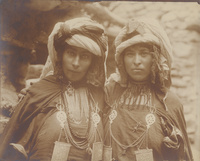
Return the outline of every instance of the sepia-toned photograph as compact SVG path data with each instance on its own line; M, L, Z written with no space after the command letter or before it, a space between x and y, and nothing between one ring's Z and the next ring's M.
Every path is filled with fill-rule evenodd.
M0 95L0 161L200 161L200 1L133 1L101 0L97 1L87 0L0 0L0 34L1 38L0 45L0 74L1 78Z

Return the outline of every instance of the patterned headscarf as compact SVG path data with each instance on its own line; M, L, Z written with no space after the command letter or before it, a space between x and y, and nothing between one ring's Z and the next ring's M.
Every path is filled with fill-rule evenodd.
M171 85L170 70L173 57L172 52L172 48L170 42L166 33L157 21L153 19L148 19L143 18L139 19L134 19L130 20L128 24L122 29L116 38L115 41L116 50L115 59L119 69L121 65L122 59L121 55L125 49L133 45L140 43L148 43L153 44L159 47L160 47L160 51L157 66L158 64L158 69L163 71L163 77L165 81L168 81L168 85L165 86L169 87ZM120 69L119 70L119 74L121 77L118 81L122 85L127 81L126 78L122 78L123 73L120 73Z
M107 37L104 33L104 29L103 26L87 17L83 17L79 18L75 18L64 22L59 22L55 25L53 30L48 39L48 51L49 55L46 62L41 75L40 78L42 78L46 76L54 74L56 66L56 62L58 61L57 53L55 49L55 37L57 37L57 39L61 39L61 41L66 43L71 46L79 47L87 50L93 54L100 58L104 61L107 56Z

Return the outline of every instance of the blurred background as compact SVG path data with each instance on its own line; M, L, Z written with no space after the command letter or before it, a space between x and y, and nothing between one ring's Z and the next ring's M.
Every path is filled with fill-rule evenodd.
M107 67L108 72L108 76L115 71L114 53L115 49L113 45L113 42L120 29L124 26L129 19L143 16L156 18L161 24L169 36L173 49L174 59L172 69L172 85L171 90L177 94L183 103L185 116L187 125L187 129L192 146L195 161L200 161L200 103L200 62L200 5L196 2L154 2L114 1L102 1L98 2L86 1L73 1L51 0L39 1L41 0L2 0L0 3L0 13L1 19L0 26L1 40L0 44L1 76L1 86L0 95L1 99L0 128L0 134L9 118L10 114L18 101L18 94L23 87L27 87L38 80L47 57L48 56L47 45L48 36L51 32L55 24L60 21L64 21L76 17L85 16L90 17L104 26L109 39L109 47Z

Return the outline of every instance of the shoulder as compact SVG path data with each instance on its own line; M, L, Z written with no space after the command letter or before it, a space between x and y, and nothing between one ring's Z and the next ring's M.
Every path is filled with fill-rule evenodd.
M48 76L42 79L35 83L27 89L27 93L29 93L31 95L45 94L54 92L60 90L60 86L58 81L57 80L56 76L52 75Z
M105 85L104 92L105 90L105 99L108 104L111 104L120 97L123 92L126 88L127 87L123 87L118 83L118 79L116 74L114 73L115 74L111 74L111 75L107 81Z
M113 93L113 91L119 88L121 88L120 84L118 83L118 79L119 79L117 74L115 73L113 73L113 75L112 73L108 79L105 84L105 88L106 92L111 93Z
M165 99L168 108L174 111L182 111L183 110L183 106L179 97L173 92L169 90L167 93L166 101Z
M89 90L93 96L96 96L101 97L105 94L104 93L103 87L99 87L91 85L89 85Z
M46 88L44 87L49 87L49 85L56 84L58 85L59 83L55 75L52 75L45 77L32 85L32 86L29 87L29 89L40 87Z
M94 86L90 84L89 87L89 91L88 91L91 95L90 99L91 98L94 99L95 103L96 104L97 104L100 110L102 110L104 106L104 92L103 87L100 87Z
M35 84L35 85L45 84L49 85L47 84L58 84L59 83L57 77L54 75L50 75L46 77L45 77L36 83ZM34 84L33 84L33 85L34 85Z
M173 92L169 90L167 93L166 101L169 101L170 103L181 104L181 101L179 97Z

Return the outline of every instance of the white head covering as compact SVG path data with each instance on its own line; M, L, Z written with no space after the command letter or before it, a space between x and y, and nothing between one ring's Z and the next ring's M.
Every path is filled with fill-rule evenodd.
M89 38L85 36L77 34L73 35L71 38L67 39L66 40L66 41L69 45L79 47L85 49L89 51L95 55L100 56L102 55L100 48L96 42Z
M173 57L171 44L166 33L160 25L155 19L150 19L142 18L140 19L134 19L130 20L128 24L123 28L116 38L115 42L116 50L116 60L118 63L118 59L120 55L123 51L125 49L128 47L138 43L146 43L150 42L155 44L159 46L162 46L162 44L170 57L172 61ZM126 35L131 33L135 31L136 31L140 34L134 36L129 39L125 41L123 41L123 37Z
M64 27L65 32L69 32L69 35L72 29L79 29L82 27L87 26L91 25L90 26L98 28L103 31L105 31L104 30L103 26L95 22L90 19L85 17L80 17L82 18L77 18L65 21L66 22L59 22L55 25L53 30L48 39L48 51L49 55L46 62L41 75L40 78L42 78L46 76L51 75L54 73L55 62L57 61L57 53L54 46L54 36L59 32L60 28L64 26ZM65 42L70 45L73 46L80 47L87 50L97 56L105 56L103 55L108 53L107 52L103 53L99 45L92 39L84 35L80 34L73 34L73 35L67 38L66 38ZM102 36L104 36L103 33Z
M115 41L116 50L115 59L118 65L118 68L121 64L121 55L125 49L133 45L140 43L151 43L156 45L160 47L161 49L161 54L159 58L159 61L161 65L159 67L160 69L161 67L164 72L164 76L163 76L167 81L171 82L171 79L169 78L169 74L172 61L173 57L172 52L172 48L170 42L166 33L161 26L155 19L146 18L143 18L139 19L134 19L130 20L126 26L122 29L116 38ZM126 78L122 78L121 73L119 73L120 78L119 78L118 82L122 82L120 83L123 84L126 82Z

